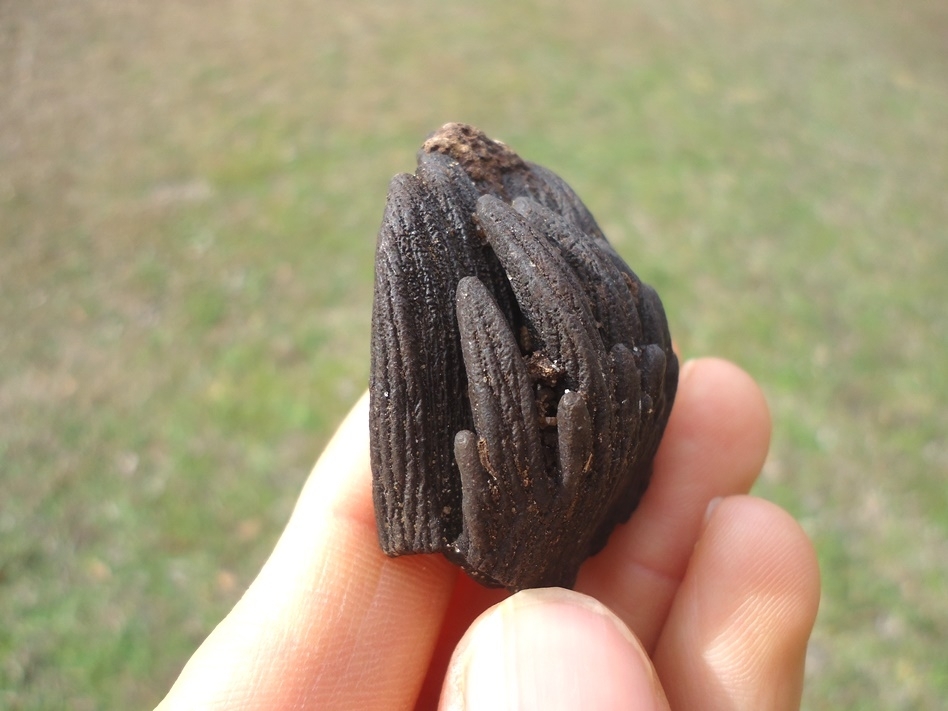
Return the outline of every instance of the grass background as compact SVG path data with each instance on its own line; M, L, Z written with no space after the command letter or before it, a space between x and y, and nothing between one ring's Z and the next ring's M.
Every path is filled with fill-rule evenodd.
M757 491L797 515L818 546L825 592L808 660L805 709L937 709L948 694L948 496L946 275L948 267L948 6L939 0L635 0L352 3L339 0L214 0L205 3L33 0L0 4L0 707L11 709L141 708L156 703L191 652L240 594L270 550L321 445L366 384L374 240L390 175L413 169L413 154L427 133L449 119L472 122L565 177L583 197L617 247L665 300L673 333L685 355L719 354L736 360L761 381L774 412L776 437Z

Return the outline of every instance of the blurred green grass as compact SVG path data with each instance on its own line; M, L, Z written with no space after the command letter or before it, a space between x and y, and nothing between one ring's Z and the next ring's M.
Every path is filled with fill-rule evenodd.
M948 692L948 598L946 295L948 264L948 9L937 0L658 2L654 0L453 4L422 0L385 5L316 1L130 4L42 2L0 4L0 706L12 709L144 707L158 700L187 657L239 595L271 549L312 461L338 421L365 386L374 239L390 175L413 168L414 151L428 132L449 119L472 122L564 176L583 197L623 255L664 297L676 340L686 355L714 353L735 359L763 383L776 419L773 448L757 491L792 510L817 543L824 579L824 598L808 661L805 708L937 709Z

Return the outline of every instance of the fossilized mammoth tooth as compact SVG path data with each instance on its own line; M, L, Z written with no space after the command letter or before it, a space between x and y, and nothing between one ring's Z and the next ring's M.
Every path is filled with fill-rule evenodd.
M652 460L665 427L677 387L678 368L661 302L653 289L642 283L611 247L588 210L564 181L468 125L448 123L426 141L419 153L416 173L393 178L377 245L370 385L370 420L373 490L380 542L387 555L440 551L485 585L519 588L573 585L581 562L604 546L614 526L630 517L649 481Z

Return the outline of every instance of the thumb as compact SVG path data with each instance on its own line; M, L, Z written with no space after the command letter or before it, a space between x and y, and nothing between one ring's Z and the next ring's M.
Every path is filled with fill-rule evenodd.
M451 660L442 692L440 709L452 711L462 709L466 711L517 709L572 710L577 708L664 710L669 708L649 659L638 641L620 619L594 598L560 588L524 590L489 609L476 620L459 644Z

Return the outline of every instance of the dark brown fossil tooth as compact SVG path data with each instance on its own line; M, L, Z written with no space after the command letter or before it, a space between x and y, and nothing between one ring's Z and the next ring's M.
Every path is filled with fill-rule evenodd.
M630 292L628 282L602 244L590 239L578 226L530 199L518 198L513 201L514 208L531 224L557 245L580 283L593 310L593 315L603 340L608 346L630 339L638 343L642 336L642 328L634 297Z
M603 547L615 525L628 518L648 484L653 459L674 399L678 370L661 302L612 249L588 210L564 181L469 126L449 123L424 143L415 175L398 175L392 182L377 246L370 385L370 422L373 487L381 546L388 555L441 551L482 583L515 589L552 585L571 586L583 560Z

